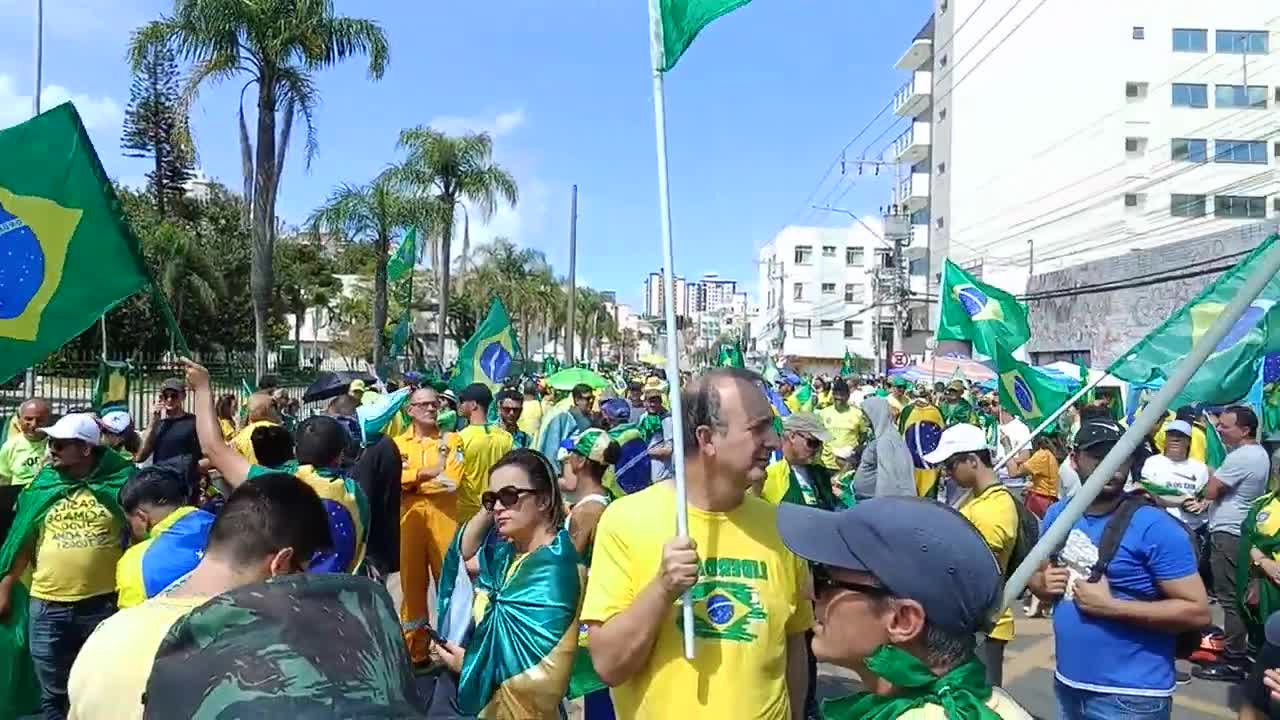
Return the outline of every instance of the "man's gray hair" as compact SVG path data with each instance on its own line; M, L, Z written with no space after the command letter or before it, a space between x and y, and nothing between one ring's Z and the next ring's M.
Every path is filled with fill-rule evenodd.
M721 433L727 428L722 415L720 387L728 382L748 385L758 388L763 380L759 374L749 370L733 367L723 367L713 369L701 375L682 388L681 393L683 424L684 451L687 458L698 451L697 429L702 426L708 426Z

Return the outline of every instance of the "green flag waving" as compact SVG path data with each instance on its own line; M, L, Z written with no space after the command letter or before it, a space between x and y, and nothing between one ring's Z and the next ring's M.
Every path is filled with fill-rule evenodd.
M1026 343L1030 337L1026 306L1018 302L1012 294L979 281L947 259L944 266L940 294L940 313L937 340L969 341L974 351L988 357L998 357L998 346L1012 352Z
M998 348L997 359L997 383L1001 404L1008 411L1034 426L1047 418L1067 401L1071 394L1068 389L1038 369L1014 358L1009 350Z
M137 242L125 221L117 199L73 104L65 103L26 122L0 132L0 244L6 258L0 262L0 383L34 364L85 330L107 311L150 283Z
M416 262L417 254L417 228L411 228L402 240L395 254L389 260L387 264L387 272L388 280L392 283L397 283L406 275L411 272Z
M511 370L514 359L521 354L519 343L506 309L501 300L495 298L491 303L488 314L472 336L459 351L457 363L449 385L456 392L473 383L483 383L493 388L501 385Z
M1214 322L1264 257L1280 240L1280 235L1271 235L1236 265L1221 275L1194 298L1120 357L1108 370L1114 376L1132 383L1150 383L1157 380L1165 380ZM1195 402L1217 405L1232 403L1246 396L1256 380L1265 354L1280 350L1280 276L1275 276L1267 285L1219 344L1173 403L1174 407Z
M657 69L666 72L673 68L701 30L716 19L747 4L751 0L650 0L657 2L660 14L660 23L654 33L660 32L655 39L661 54L654 57L660 65Z
M840 376L848 376L853 375L855 371L853 358L847 347L846 348L840 370Z
M742 352L740 346L736 343L721 343L717 365L721 367L729 367L744 368L745 364Z

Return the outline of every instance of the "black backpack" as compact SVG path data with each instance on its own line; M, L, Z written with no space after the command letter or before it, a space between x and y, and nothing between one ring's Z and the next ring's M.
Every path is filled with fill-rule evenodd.
M1018 523L1017 534L1011 555L1007 564L1003 569L1004 578L1007 583L1015 570L1026 558L1039 539L1040 533L1040 520L1003 485L996 485L1009 496L1015 506Z

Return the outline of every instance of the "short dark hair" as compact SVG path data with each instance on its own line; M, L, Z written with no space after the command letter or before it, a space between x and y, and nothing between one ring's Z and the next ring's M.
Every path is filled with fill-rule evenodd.
M838 377L831 383L831 393L840 393L847 394L851 391L848 384L842 377Z
M1231 405L1224 410L1222 414L1231 413L1235 418L1235 424L1246 427L1250 435L1256 435L1259 425L1258 417L1251 407L1244 405Z
M1113 415L1105 408L1095 405L1089 405L1080 412L1080 419L1082 423L1088 419L1100 419L1111 420Z
M349 394L345 393L332 399L327 407L326 412L331 415L335 416L346 417L354 416L359 403L354 397Z
M536 451L528 449L516 449L508 452L493 465L489 472L490 476L500 468L508 466L517 466L525 472L536 495L548 502L547 519L553 528L560 528L564 526L567 515L565 503L562 496L557 478L558 474L554 469L547 457Z
M500 407L502 402L510 400L523 404L524 400L522 393L514 389L505 389L497 395L497 401Z
M315 416L305 420L297 427L295 441L296 453L299 463L321 467L333 466L340 460L348 442L349 437L347 429L334 418L327 416Z
M988 449L980 449L962 453L958 453L956 457L973 455L984 467L990 468L995 467L991 457L991 451Z
M331 536L324 507L315 491L293 475L282 473L267 473L248 480L231 493L210 530L206 552L223 555L234 565L248 565L286 548L292 548L300 561L306 562L318 552L331 547Z
M720 367L708 371L685 386L681 390L684 450L686 457L693 454L699 449L696 432L699 426L708 426L722 431L725 426L721 413L720 384L726 380L760 389L763 380L759 374L743 368L731 367Z
M258 464L267 467L277 467L294 458L295 449L293 436L282 426L273 424L257 426L251 433L250 440Z
M166 507L178 507L185 503L189 493L189 485L185 477L175 467L162 464L149 466L138 470L119 491L118 500L125 513L131 513L144 504Z
M273 390L279 387L280 381L278 377L273 375L265 375L258 381L258 392L265 392Z
M574 401L594 396L594 390L588 385L584 383L575 386L572 390Z

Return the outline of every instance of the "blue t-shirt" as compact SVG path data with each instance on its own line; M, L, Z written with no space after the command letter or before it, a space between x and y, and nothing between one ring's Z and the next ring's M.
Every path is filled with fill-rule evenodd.
M1174 670L1175 636L1130 624L1081 614L1074 602L1065 598L1056 607L1053 614L1058 680L1069 686L1093 692L1164 697L1172 695L1175 687ZM1197 574L1195 555L1186 531L1163 509L1143 506L1134 515L1106 572L1113 597L1147 602L1164 599L1156 583ZM1084 515L1072 528L1060 557L1072 573L1072 582L1078 574L1087 577L1098 556L1098 546L1110 515ZM1048 529L1066 505L1065 500L1049 507L1042 524Z

